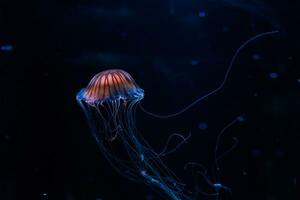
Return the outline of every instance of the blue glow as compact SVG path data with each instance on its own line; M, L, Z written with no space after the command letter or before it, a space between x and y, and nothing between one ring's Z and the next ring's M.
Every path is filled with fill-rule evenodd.
M77 101L80 101L85 99L85 94L84 96L85 90L83 89L81 90L79 90L81 91L77 93L76 98Z
M201 130L206 130L208 128L208 124L204 122L200 122L198 125L198 128Z
M245 120L245 119L244 115L239 116L237 119L239 122L244 122Z
M206 17L206 12L204 11L199 11L198 16L201 17Z
M44 193L41 194L41 199L46 199L44 200L48 199L48 194L44 192Z
M147 171L143 170L140 172L142 176L146 176L146 172Z
M221 185L223 184L218 183L214 183L213 186L217 189L224 187Z
M271 72L269 75L269 76L271 79L275 79L279 77L278 73L274 72Z
M10 52L14 50L14 49L13 45L7 44L6 45L2 45L0 46L0 50L6 52Z
M113 95L104 99L101 100L101 102L96 102L98 103L102 103L108 101L113 102L111 101L127 100L131 100L136 99L134 100L139 100L143 99L144 95L144 90L140 88L135 88L125 93L117 94L118 95ZM81 89L80 92L77 93L76 98L77 101L84 101L88 102L89 100L85 95L85 89Z
M199 64L199 61L197 60L191 60L190 63L192 66L195 66Z

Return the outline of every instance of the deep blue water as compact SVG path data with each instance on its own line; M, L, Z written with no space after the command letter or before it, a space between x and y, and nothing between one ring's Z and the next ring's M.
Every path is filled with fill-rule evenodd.
M157 152L161 151L171 133L179 133L186 137L190 135L189 139L173 153L163 158L167 166L174 171L190 191L212 192L221 184L219 199L247 199L278 200L299 199L299 146L300 82L299 57L297 53L300 48L298 3L290 1L226 0L183 1L176 0L128 1L74 0L20 2L16 0L1 0L0 5L0 70L1 92L0 104L1 112L0 143L0 200L22 199L79 200L108 200L133 199L155 200L168 198L156 188L128 180L116 173L99 150L91 134L83 113L76 101L76 94L85 87L94 75L106 69L119 68L129 72L145 93L142 104L147 110L162 115L177 112L198 98L216 89L221 83L234 53L248 39L258 34L271 31L280 31L253 41L243 48L236 58L225 84L221 90L196 104L185 112L173 118L156 119L137 109L137 126L140 133ZM217 144L220 154L225 153L219 162L220 172L216 177L214 151L221 130L237 118L237 123L226 130ZM203 167L183 169L188 162L200 163ZM217 199L216 196L210 196L199 193L198 199ZM207 172L205 178L198 173L205 169ZM174 139L170 145L175 145L179 142Z

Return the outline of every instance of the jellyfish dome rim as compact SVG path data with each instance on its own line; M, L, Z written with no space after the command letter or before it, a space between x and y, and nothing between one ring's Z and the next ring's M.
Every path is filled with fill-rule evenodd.
M124 101L132 100L136 100L138 101L143 99L144 97L144 90L140 88L137 89L138 92L132 92L130 96L130 97L123 95L116 95L102 99L90 100L87 98L85 96L86 89L84 88L80 90L76 96L77 101L84 101L87 103L92 104L96 104L100 103L101 104L108 101L112 102L113 101L123 100Z
M139 101L143 99L144 97L144 90L137 85L134 80L129 73L122 69L114 68L110 69L107 69L100 72L93 76L93 78L100 74L109 74L110 72L117 71L121 72L125 74L128 74L133 81L136 87L129 90L125 93L116 95L109 96L104 98L92 99L86 97L86 88L83 88L77 93L76 98L77 101L84 101L89 104L101 104L107 102L112 102L121 100L125 101L136 100L134 101Z

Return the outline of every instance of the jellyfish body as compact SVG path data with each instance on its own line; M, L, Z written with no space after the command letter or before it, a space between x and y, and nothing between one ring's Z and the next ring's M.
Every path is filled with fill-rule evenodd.
M125 71L117 69L103 71L97 74L93 77L88 86L80 91L77 96L77 100L86 115L91 131L99 147L103 154L110 163L113 168L122 175L131 180L142 182L159 189L170 198L175 200L184 199L189 199L184 190L184 186L171 170L162 162L160 154L156 153L138 132L135 123L135 116L136 106L140 100L144 98L144 91L137 85L132 77Z
M141 100L144 95L144 91L137 85L132 77L126 72L122 70L115 69L111 70L107 70L99 73L94 76L88 85L86 89L83 89L80 93L78 97L90 104L94 104L101 103L108 101L121 100L127 101L128 100Z

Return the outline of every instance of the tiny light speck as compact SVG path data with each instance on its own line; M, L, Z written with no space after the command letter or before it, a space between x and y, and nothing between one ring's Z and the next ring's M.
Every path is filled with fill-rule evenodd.
M204 130L208 128L208 126L205 122L201 122L198 124L198 128L201 130Z
M274 72L271 72L269 75L269 76L271 79L275 79L278 78L279 74L278 76L278 73Z
M0 50L5 52L9 52L13 51L14 47L12 45L8 44L4 45L2 45L0 46Z
M205 17L206 16L206 12L204 11L199 11L198 16L201 17Z
M192 66L195 66L199 64L199 61L197 60L191 60L190 63Z
M215 183L212 185L216 188L222 188L222 184L220 183Z
M242 115L238 117L237 116L237 120L240 122L244 122L245 121L245 117Z
M48 199L48 194L44 192L43 194L42 192L42 199Z

